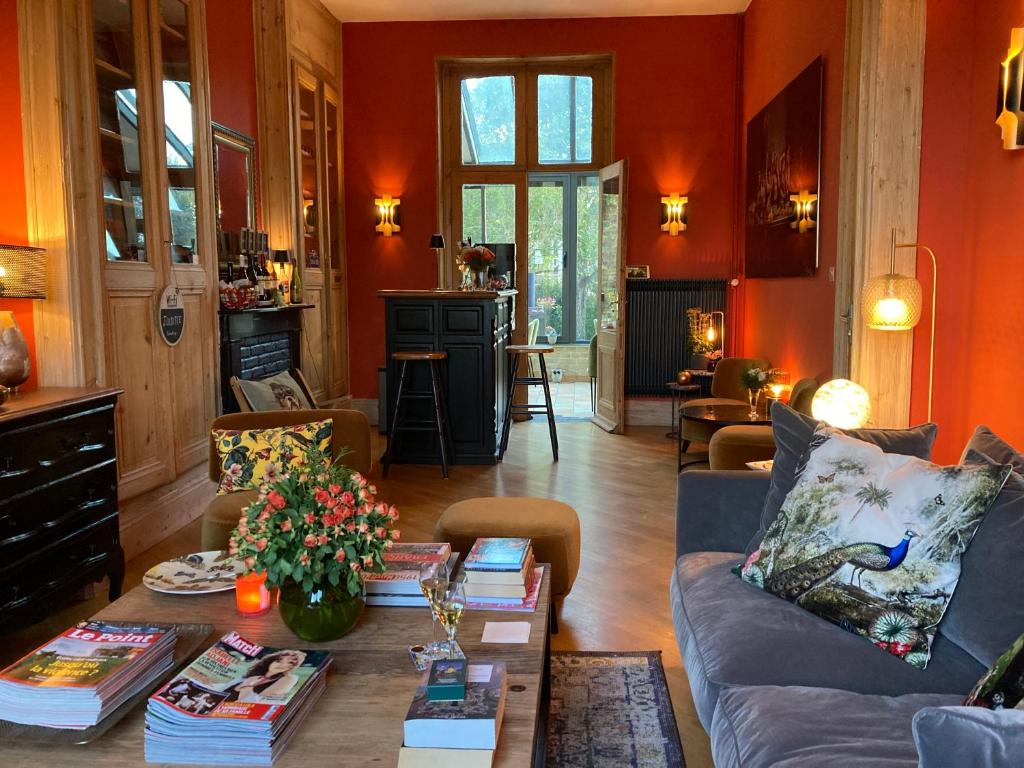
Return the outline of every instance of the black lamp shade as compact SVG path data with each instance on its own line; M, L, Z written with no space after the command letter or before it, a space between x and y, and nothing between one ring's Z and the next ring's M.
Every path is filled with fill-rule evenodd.
M290 263L291 259L290 251L286 249L281 250L274 250L272 253L274 263L283 264Z
M46 267L44 259L45 249L27 246L0 244L0 298L46 299L46 283L45 279Z
M430 249L442 249L446 248L444 238L442 234L432 234L430 241Z

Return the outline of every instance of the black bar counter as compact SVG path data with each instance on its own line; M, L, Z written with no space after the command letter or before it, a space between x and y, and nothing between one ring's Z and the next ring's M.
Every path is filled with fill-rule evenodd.
M386 324L387 404L389 415L393 408L400 367L390 357L398 351L445 351L449 355L445 364L445 382L454 448L454 464L496 464L498 434L506 406L508 381L508 357L506 350L514 324L514 301L517 291L399 290L381 290L377 295L385 301ZM396 463L440 463L437 435L432 433L405 433L399 444L400 451L392 460ZM429 394L431 390L428 366L413 363L410 371L411 391L416 394ZM410 399L404 406L410 420L432 419L432 402L428 399Z

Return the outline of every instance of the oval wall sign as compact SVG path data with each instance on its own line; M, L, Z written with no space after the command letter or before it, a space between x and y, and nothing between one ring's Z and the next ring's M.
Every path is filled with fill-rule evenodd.
M158 311L158 327L162 338L168 345L173 346L179 342L183 335L185 320L185 311L183 298L180 289L175 286L167 286L161 294Z

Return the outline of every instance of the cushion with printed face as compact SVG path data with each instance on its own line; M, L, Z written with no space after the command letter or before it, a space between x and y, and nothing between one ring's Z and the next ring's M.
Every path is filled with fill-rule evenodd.
M845 629L868 638L879 647L923 669L930 658L931 642L960 577L960 558L1010 472L1010 467L989 462L942 467L908 455L886 453L880 448L824 426L815 431L805 465L758 549L742 567L743 580L776 594Z
M330 457L333 421L329 419L306 424L256 430L231 430L217 429L213 432L221 468L221 478L217 494L225 494L240 490L255 490L265 483L272 483L307 459L311 452L318 452Z
M286 371L264 379L256 380L235 379L252 411L259 412L277 410L307 410L315 407L309 400L296 380Z

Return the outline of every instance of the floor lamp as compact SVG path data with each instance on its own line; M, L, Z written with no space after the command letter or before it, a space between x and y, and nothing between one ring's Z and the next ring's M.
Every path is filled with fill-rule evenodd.
M933 267L932 277L930 342L929 359L927 418L930 422L932 413L937 277L937 263L934 251L929 247L920 243L896 243L896 229L892 229L889 274L871 278L865 285L862 294L862 311L869 328L886 331L909 331L916 327L920 321L922 306L922 290L920 282L914 277L897 274L894 269L896 249L909 248L924 250L931 258Z

